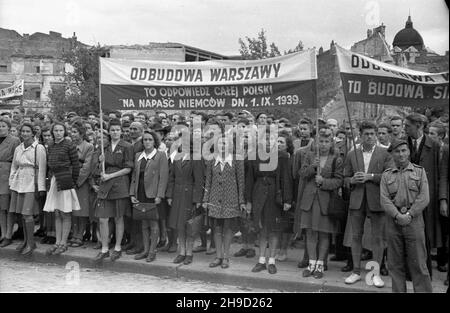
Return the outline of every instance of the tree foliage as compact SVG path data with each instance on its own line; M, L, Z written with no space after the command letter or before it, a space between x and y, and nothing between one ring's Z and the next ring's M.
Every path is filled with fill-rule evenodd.
M99 57L105 54L105 49L99 45L91 47L77 45L63 55L63 60L74 68L66 74L63 86L57 87L53 87L49 95L51 101L53 106L53 113L59 116L71 111L77 112L80 115L85 115L90 111L99 112L99 98L98 94L99 84Z
M239 51L243 59L248 60L264 59L278 56L282 56L278 47L273 41L270 45L267 39L266 30L262 29L258 34L257 38L251 38L246 35L245 39L239 38L239 43L240 47ZM278 117L285 117L293 121L296 121L301 118L310 113L308 110L300 110L295 107L274 108L267 109L269 108L264 109L260 108L256 109L252 108L248 110L254 114L263 112ZM303 42L299 40L297 44L294 48L284 52L284 55L297 52L304 50Z
M240 49L239 50L242 57L247 60L263 59L273 57L280 56L281 54L278 48L275 43L268 44L265 30L261 28L261 30L258 34L257 38L251 38L246 36L245 39L239 38Z

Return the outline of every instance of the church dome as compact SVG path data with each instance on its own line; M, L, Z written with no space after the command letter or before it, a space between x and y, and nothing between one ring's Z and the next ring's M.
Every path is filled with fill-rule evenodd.
M410 16L409 16L404 29L400 30L396 35L393 42L393 47L398 47L403 50L404 50L412 46L419 51L423 50L424 44L422 37L417 30L413 29L413 23Z

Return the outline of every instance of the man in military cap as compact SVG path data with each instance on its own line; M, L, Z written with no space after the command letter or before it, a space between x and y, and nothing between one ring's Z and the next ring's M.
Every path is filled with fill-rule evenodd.
M427 176L424 168L409 162L410 152L407 140L397 140L392 142L388 150L392 155L395 165L383 173L380 185L380 203L387 216L386 226L388 246L388 263L389 273L392 279L392 292L406 292L406 272L408 267L411 275L415 292L432 292L431 280L427 267L427 253L423 217L422 212L430 202Z

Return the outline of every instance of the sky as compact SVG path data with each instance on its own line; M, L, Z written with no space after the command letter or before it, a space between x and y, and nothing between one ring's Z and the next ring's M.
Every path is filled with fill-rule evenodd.
M367 30L385 23L387 43L391 45L395 34L403 28L410 11L415 28L421 33L426 46L443 55L449 48L449 12L444 0L269 0L85 0L0 0L0 28L17 30L18 34L40 32L47 33L51 30L62 33L63 37L71 37L75 31L79 41L89 45L144 44L151 42L177 42L225 55L239 55L238 38L255 37L262 28L266 30L268 41L273 42L283 51L295 47L300 39L307 48L322 47L327 50L332 39L343 47L350 48L352 44L367 37Z

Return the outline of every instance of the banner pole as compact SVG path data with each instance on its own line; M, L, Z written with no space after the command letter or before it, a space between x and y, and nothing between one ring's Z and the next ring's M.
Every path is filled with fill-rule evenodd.
M353 127L351 119L351 115L350 112L346 95L346 90L345 92L344 86L342 82L342 75L340 75L342 88L343 88L343 91L345 106L347 113L348 120L352 136L351 137L352 145L355 152L355 158L357 166L357 170L359 171L359 167L358 156L355 139L354 136ZM336 57L338 62L339 69L341 72L341 66L339 61L339 57L337 56L338 52L338 47L339 46L335 45L336 53ZM361 163L364 164L364 162Z
M105 173L104 146L103 133L103 116L102 105L101 86L101 58L100 55L98 60L99 64L99 108L100 122L101 136L100 134L101 152L102 160L101 164L102 172L103 176Z
M317 84L315 80L314 83L314 96L316 108L316 135L314 140L315 144L316 152L316 156L320 161L319 143L319 139L318 141L319 135L319 108L317 98ZM319 166L317 168L317 174L320 175L321 173L320 163Z

